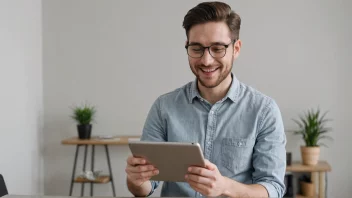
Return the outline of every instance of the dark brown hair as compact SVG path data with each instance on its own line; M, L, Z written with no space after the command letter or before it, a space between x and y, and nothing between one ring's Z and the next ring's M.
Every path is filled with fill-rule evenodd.
M231 40L235 40L239 39L239 34L241 22L241 18L238 14L231 10L231 8L228 4L221 2L204 2L199 4L195 7L188 11L184 18L183 25L186 31L187 39L189 35L189 31L194 25L203 24L207 22L219 22L223 21L227 24L230 30L231 34Z

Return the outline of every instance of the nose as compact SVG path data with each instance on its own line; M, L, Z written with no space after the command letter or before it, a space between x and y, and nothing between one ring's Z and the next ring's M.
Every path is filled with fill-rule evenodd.
M201 56L201 61L204 66L208 66L212 64L214 60L214 59L210 54L209 48L206 48L202 57Z

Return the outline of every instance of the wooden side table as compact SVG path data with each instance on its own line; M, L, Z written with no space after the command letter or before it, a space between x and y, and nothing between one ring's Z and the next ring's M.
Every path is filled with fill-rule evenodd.
M67 139L61 141L62 145L76 145L76 149L73 168L72 176L71 180L69 196L73 195L72 194L73 186L74 183L82 183L81 190L81 196L85 195L84 194L84 183L90 183L90 196L93 196L94 188L93 190L93 185L98 183L102 184L106 183L111 182L112 189L114 198L116 196L113 177L112 172L110 159L108 145L127 145L130 138L131 139L140 139L140 136L115 136L112 138L106 139L108 138L93 137L90 139L79 139L78 137L74 137ZM108 167L109 171L109 175L100 176L95 180L93 181L82 178L79 177L75 178L75 174L79 149L80 145L85 147L84 152L83 171L86 171L86 167L87 153L88 146L92 146L91 161L91 171L94 171L94 164L95 146L100 146L105 146L105 151L107 159Z
M317 175L319 175L319 194L315 197L324 198L325 198L325 179L327 172L331 172L331 167L328 162L324 161L319 161L317 165L313 166L304 165L300 162L293 162L292 165L288 166L287 165L286 172L290 172L297 173L307 172L311 173L312 183L313 181L314 186L316 186L317 180ZM297 198L304 198L304 196L300 195L296 195Z

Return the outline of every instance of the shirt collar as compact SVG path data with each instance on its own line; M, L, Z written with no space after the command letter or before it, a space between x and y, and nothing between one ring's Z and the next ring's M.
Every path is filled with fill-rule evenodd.
M225 100L228 98L235 103L237 98L239 90L239 84L240 84L238 80L235 75L234 76L232 72L231 74L232 80L230 88L223 100ZM196 97L200 99L203 97L201 97L197 87L197 77L192 83L190 87L189 102L192 103L195 97L196 99Z

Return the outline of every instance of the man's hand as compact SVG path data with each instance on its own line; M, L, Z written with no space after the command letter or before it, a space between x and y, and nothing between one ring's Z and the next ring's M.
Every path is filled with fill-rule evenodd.
M156 175L160 173L159 172L153 165L148 165L146 160L143 158L136 158L132 156L130 156L127 160L127 165L125 170L127 174L127 178L129 182L133 184L134 186L138 187L142 186L143 183L150 180L151 177Z
M186 180L194 190L202 194L202 195L214 197L223 195L224 194L226 186L226 178L222 176L218 169L216 165L213 164L207 160L205 160L205 164L206 166L205 168L192 166L188 168L189 174L185 175Z

